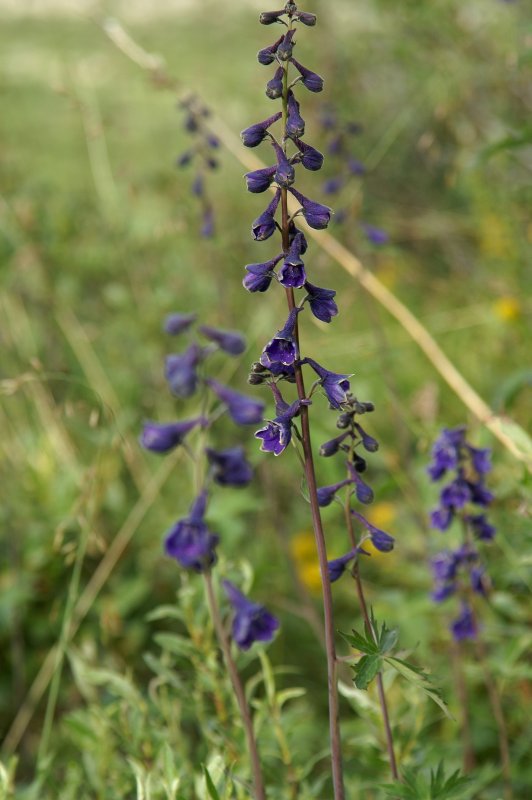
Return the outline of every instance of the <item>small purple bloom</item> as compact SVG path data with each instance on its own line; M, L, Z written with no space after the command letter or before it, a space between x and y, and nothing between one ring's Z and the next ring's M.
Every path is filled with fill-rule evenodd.
M457 641L461 641L467 639L476 639L478 634L478 629L474 617L472 609L465 603L463 603L461 613L451 624L450 629L454 639Z
M214 225L214 214L213 210L211 206L207 205L203 210L202 219L202 225L200 231L200 235L204 238L211 238L214 234L215 230Z
M268 128L282 117L282 112L278 112L272 116L243 130L240 134L244 145L247 147L257 147L265 138L267 136Z
M470 486L462 477L459 477L444 487L440 495L440 502L443 507L457 509L463 508L472 498L472 494Z
M202 492L194 502L192 506L188 517L180 520L168 531L165 540L165 550L167 555L175 559L186 569L192 569L197 572L207 571L216 561L215 549L219 541L219 537L208 529L203 520L206 504L206 493Z
M228 598L234 610L235 614L232 625L232 633L235 643L243 650L248 650L255 641L270 642L279 626L278 620L263 606L250 600L225 579L223 585Z
M259 15L259 20L260 24L266 25L270 25L277 22L279 19L279 17L286 13L285 7L282 9L277 11L273 11L263 12Z
M318 503L320 507L325 507L331 504L337 492L343 487L351 484L352 480L349 478L337 483L318 488L317 493Z
M444 429L436 441L432 449L432 457L433 461L427 470L432 480L437 481L449 470L455 469L458 465L460 458L460 448L465 440L465 427L461 427L454 429Z
M262 49L258 52L257 57L258 61L263 65L268 65L274 62L277 49L283 40L284 36L281 36L275 43L267 47Z
M198 173L195 177L191 187L191 190L194 195L201 198L204 194L204 181L202 173Z
M467 448L470 454L473 467L479 475L483 475L489 473L492 467L491 462L491 450L488 448L478 448L468 445Z
M329 581L332 583L338 580L344 573L349 563L355 559L358 555L359 549L356 547L344 555L334 560L328 561L328 573Z
M287 31L277 49L277 58L281 61L286 61L290 59L292 55L293 48L295 44L293 40L296 30L295 28L290 29L292 30Z
M239 446L217 451L210 448L206 448L207 457L213 469L213 480L220 485L227 486L240 487L247 486L253 478L253 470L246 458L243 447Z
M317 18L315 14L307 12L301 11L297 11L293 17L298 20L307 26L311 27L315 25Z
M286 124L286 135L292 138L298 138L304 135L305 129L305 123L300 114L300 104L296 99L291 89L288 94L288 114Z
M277 166L275 170L274 179L279 186L286 188L294 183L295 177L295 171L293 166L287 158L282 149L276 142L272 142L277 158Z
M447 584L436 585L434 589L431 594L431 599L436 603L442 602L455 593L457 589L456 583L449 583Z
M255 433L255 438L262 439L261 450L264 452L273 452L276 456L281 454L286 448L291 441L292 429L292 421L294 417L299 415L302 405L308 405L311 401L303 401L297 400L290 405L285 402L278 387L275 383L271 383L270 387L274 395L277 415L274 420L267 421L267 425Z
M333 316L338 315L338 308L334 300L336 292L332 290L318 287L307 281L305 284L307 295L306 299L309 303L312 314L318 319L326 323L330 323Z
M290 61L300 73L303 85L310 91L315 93L323 91L323 78L317 74L308 69L303 66L292 57Z
M315 229L326 229L330 221L331 213L331 209L324 205L311 200L307 198L292 187L289 190L301 204L303 215L308 225Z
M165 332L171 335L177 335L186 330L192 325L197 318L197 314L193 312L194 313L174 313L167 316L164 321L163 328Z
M181 167L187 166L192 160L194 153L195 152L191 150L187 150L180 155L176 160L176 166Z
M460 560L454 552L450 551L442 551L431 560L431 566L435 580L439 582L453 581L456 576L457 570Z
M220 141L218 137L214 135L209 133L206 137L207 144L213 149L218 149L220 146Z
M246 343L244 338L240 332L223 330L204 325L199 327L200 332L209 339L217 344L222 350L230 355L236 356L242 354L246 348Z
M490 541L494 538L496 531L495 527L489 523L484 513L479 515L470 515L465 517L465 519L471 526L475 538L486 541Z
M301 259L301 254L304 248L306 249L306 241L302 232L297 232L293 239L279 274L279 281L284 287L301 288L305 283L306 279L306 275L303 261Z
M386 244L388 242L389 238L388 234L383 230L371 225L366 223L362 223L362 227L365 234L368 240L373 244L378 246Z
M329 457L336 454L339 450L342 443L349 435L350 437L350 432L348 431L322 444L319 449L319 455L325 457Z
M352 510L351 514L364 524L370 535L372 543L376 549L382 552L390 552L394 547L395 539L389 534L371 524L368 520L356 511Z
M314 359L306 357L301 363L310 365L320 378L320 383L325 392L331 406L336 409L340 409L341 405L347 401L347 393L350 389L349 376L345 374L340 374L334 373L321 366Z
M365 174L366 170L364 164L360 161L352 157L348 158L348 169L351 175L357 176L361 176Z
M489 583L484 570L482 567L472 567L470 574L471 589L476 593L486 597L488 593Z
M267 190L273 182L277 167L273 166L271 167L259 169L245 174L244 177L246 181L247 190L252 193L261 193Z
M235 423L240 425L255 424L262 420L265 406L263 402L246 396L235 391L213 379L206 379L206 382L217 396L227 407L229 415Z
M379 449L379 445L377 440L373 437L366 433L366 432L359 423L355 423L354 426L361 438L364 449L368 452L375 452Z
M140 439L140 443L144 448L153 452L162 453L166 453L181 444L188 433L195 427L199 425L204 428L207 424L207 419L203 417L197 417L192 419L180 421L172 423L157 423L149 420L145 422Z
M494 498L494 495L481 483L475 483L469 482L468 484L471 495L471 501L477 505L486 506L490 505Z
M283 80L284 70L281 65L276 71L272 79L267 83L266 88L266 95L271 99L276 99L282 96L283 92Z
M196 368L200 362L202 355L202 349L194 342L187 350L180 354L173 354L166 357L165 364L165 376L170 386L172 393L180 397L185 398L190 396L196 391L198 378Z
M293 140L300 152L300 159L301 163L307 170L314 171L320 170L323 164L324 158L323 154L313 147L307 144L298 138L294 138Z
M299 308L293 308L288 317L285 325L268 343L264 348L260 358L260 363L264 366L269 368L272 364L277 363L289 366L295 362L298 356L297 345L295 338L295 329L297 316L301 309Z
M333 195L338 193L341 189L343 185L344 181L342 176L338 176L328 179L323 183L322 190L324 194L329 195Z
M373 502L374 496L373 489L362 480L357 469L349 464L348 466L352 479L355 484L355 494L360 503L369 504ZM385 536L389 536L386 533Z
M274 268L284 255L281 253L276 257L266 262L246 265L245 269L248 273L243 280L243 284L246 289L251 292L264 292L269 288L272 279L275 275Z
M454 518L454 512L453 508L437 508L431 512L431 527L438 529L445 532L450 526Z
M274 197L266 209L252 224L252 232L253 238L257 241L262 241L272 236L276 228L276 225L274 217L280 200L281 194L279 188L276 192Z

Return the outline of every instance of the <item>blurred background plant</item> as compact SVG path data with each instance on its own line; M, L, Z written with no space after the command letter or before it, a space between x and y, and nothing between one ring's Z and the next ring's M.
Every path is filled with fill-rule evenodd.
M139 449L136 438L143 417L172 415L160 367L160 319L177 307L198 309L211 324L248 330L253 352L269 336L282 312L241 291L242 265L254 261L257 250L235 221L250 218L240 163L226 153L208 194L218 217L215 237L199 240L200 213L190 196L190 178L173 168L175 157L191 145L175 114L175 95L161 91L105 37L93 20L114 13L143 47L163 55L170 73L193 90L235 131L272 112L257 107L264 75L247 67L262 43L255 15L263 4L160 4L110 2L72 5L0 3L0 89L5 110L0 123L1 394L2 518L0 581L0 701L4 746L0 787L7 794L17 752L16 796L63 797L212 797L201 764L205 764L221 797L239 796L219 759L222 735L212 687L228 692L214 660L200 657L210 635L188 581L177 582L174 565L161 556L161 534L169 519L187 510L188 480L176 455L159 467ZM326 99L342 120L362 123L356 154L367 173L344 190L360 193L364 219L387 232L390 241L379 250L356 229L335 228L379 279L403 300L491 407L527 428L531 422L527 259L530 248L530 85L525 3L480 2L336 2L332 4L309 3L328 31L319 70L326 78ZM378 596L379 616L398 622L402 647L435 674L454 715L460 716L449 663L450 639L431 600L427 514L436 499L423 471L438 429L468 423L472 442L493 448L491 520L499 531L486 559L494 587L484 621L490 669L503 692L511 749L515 797L526 796L532 780L529 752L530 669L522 658L529 645L529 480L523 465L478 424L405 332L328 255L314 248L314 270L326 286L332 268L340 313L332 329L315 323L321 354L333 370L355 353L357 394L379 399L374 434L389 446L374 456L374 488L380 500L367 519L397 535L394 560L373 553L366 566L370 604ZM283 629L269 651L276 688L267 690L268 662L245 668L257 704L276 702L292 738L285 747L265 724L267 771L292 762L304 797L323 797L324 761L310 761L324 746L323 667L312 564L305 551L307 516L304 504L291 502L292 477L272 483L270 467L255 453L258 481L253 491L221 497L212 508L217 529L253 562L257 591L283 619ZM387 676L401 762L436 767L444 752L450 770L463 760L456 726L414 689ZM378 798L388 772L382 759L376 694L355 689L348 670L342 683L343 701L357 712L344 728L348 790ZM497 742L479 663L467 664L479 771L463 797L500 797ZM47 784L36 788L35 766L44 720L48 684L32 684L44 666L53 674L67 607L71 622L57 699ZM334 597L339 630L352 626L351 593L339 583ZM198 642L169 645L164 634L191 641L181 616L189 603L197 614ZM325 519L333 552L343 552L343 534L331 515ZM322 485L341 480L334 464L319 461ZM308 97L307 122L314 108L316 129L324 107L319 97ZM248 365L240 363L231 381L243 389ZM317 420L316 443L330 438L329 427ZM305 63L313 45L302 41L298 59ZM202 702L204 744L195 737ZM289 553L292 570L271 569ZM273 785L272 798L290 798L284 787Z

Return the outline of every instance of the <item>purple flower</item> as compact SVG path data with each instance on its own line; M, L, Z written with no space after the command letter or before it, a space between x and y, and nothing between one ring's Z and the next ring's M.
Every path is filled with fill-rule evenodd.
M191 187L191 190L194 195L198 197L202 197L204 193L204 181L202 173L198 173L195 177Z
M455 579L460 559L455 552L449 551L442 551L431 560L431 566L435 580L439 582L453 581Z
M348 431L322 444L319 449L319 455L325 457L329 457L336 454L339 450L342 443L349 435L350 437L350 432Z
M470 572L470 581L472 590L476 593L485 596L488 594L489 582L482 567L477 566L472 568Z
M362 223L362 227L365 234L368 240L373 244L378 245L382 245L388 242L389 238L388 234L384 231L376 227L366 223Z
M248 273L243 280L243 284L246 289L251 292L264 292L269 288L272 279L275 275L274 268L284 255L281 253L276 257L266 262L254 264L246 265L245 269Z
M366 170L364 164L360 161L352 157L348 158L348 169L351 175L360 176L365 174Z
M268 132L268 128L282 117L282 112L278 112L272 116L243 130L240 134L244 145L247 147L256 147L264 140Z
M296 31L294 27L286 33L283 38L277 49L277 58L281 61L288 61L291 57L294 45L293 38Z
M322 188L323 193L328 195L332 195L338 193L341 189L343 185L344 181L342 176L338 176L329 179L324 182Z
M457 589L457 585L454 583L445 584L437 585L434 589L431 594L431 599L436 603L442 602L455 593Z
M354 510L351 510L351 514L359 520L365 526L369 533L371 541L376 549L382 552L390 552L394 547L395 539L389 534L371 524L366 518Z
M207 419L201 416L192 419L179 421L172 423L157 423L149 420L145 422L140 439L140 443L146 449L158 453L166 453L181 444L186 436L194 427L198 426L205 427L208 423Z
M202 221L202 226L200 230L200 235L204 238L211 238L214 234L215 230L214 225L214 214L213 210L211 206L207 205L203 210Z
M181 167L187 166L191 161L195 152L191 150L187 150L180 155L176 160L176 166Z
M328 561L328 573L329 581L332 583L338 580L344 573L349 563L355 559L359 552L359 548L356 547L344 555L334 560Z
M305 143L300 138L294 138L293 140L300 152L300 159L301 163L307 170L314 171L320 170L323 164L324 157L323 154L313 147Z
M286 135L292 138L296 137L298 138L304 135L305 129L305 123L300 114L300 104L296 99L291 89L288 94L288 102L287 106L288 110L288 114L286 122Z
M240 425L255 424L259 422L263 417L265 405L262 401L258 401L235 391L213 379L206 379L206 382L217 396L227 407L228 412L230 416L235 423Z
M490 505L494 498L494 495L487 489L483 483L477 483L467 482L471 493L471 501L477 505L486 506Z
M331 209L324 205L311 200L307 198L292 187L289 190L294 196L301 203L303 215L308 225L315 229L323 229L328 227L331 215Z
M472 499L472 494L470 485L460 476L444 487L440 495L440 501L442 506L446 508L460 509L464 507L466 503Z
M267 83L266 88L266 95L271 99L276 99L282 96L283 92L283 82L284 70L281 65L276 71L272 79Z
M295 330L297 315L301 310L300 308L293 308L288 317L285 325L268 343L264 348L260 358L260 363L264 366L269 368L272 364L277 363L285 365L292 365L296 360L298 356L297 345L295 338Z
M167 316L164 321L163 326L163 330L171 335L177 335L186 330L192 325L197 318L197 314L193 312L191 313L174 313Z
M264 25L269 25L275 23L279 20L279 17L286 13L286 9L284 7L283 9L276 11L262 12L259 16L259 22Z
M206 337L217 344L222 350L230 355L238 356L246 350L246 343L244 337L238 332L219 329L209 326L204 325L199 327L199 331Z
M437 481L444 475L447 470L455 469L458 465L460 457L460 448L465 440L465 428L461 427L454 429L444 429L434 445L432 451L433 463L428 467L427 471L433 481Z
M306 299L309 303L312 314L318 319L326 323L330 323L332 317L338 315L338 308L334 300L336 292L333 290L317 287L306 280L305 287L307 294Z
M253 478L253 470L246 458L243 447L238 446L218 451L208 448L205 451L210 464L213 469L212 473L214 481L220 485L227 486L240 487L247 486Z
M482 449L467 445L467 448L470 454L473 467L479 475L483 475L489 473L492 467L491 462L491 450L487 448Z
M348 478L338 483L317 488L317 493L318 503L320 507L325 507L331 504L337 492L342 488L352 483L352 479Z
M274 217L280 200L281 193L279 189L276 192L274 197L266 209L252 224L252 232L253 238L257 241L262 241L272 236L276 228L276 225Z
M293 17L298 20L307 26L311 27L315 25L317 18L315 14L307 12L301 11L297 11Z
M263 65L268 65L274 62L277 49L283 40L284 36L281 36L275 43L267 47L262 49L258 52L257 57L258 61Z
M302 232L298 232L294 237L291 245L279 273L279 281L284 287L301 288L305 283L306 279L306 275L303 261L301 259L301 254L304 248L306 249L306 241Z
M461 641L467 639L477 639L478 630L471 607L464 603L463 603L460 615L452 622L450 629L454 639L457 641Z
M202 572L209 569L216 561L215 549L219 541L219 537L208 529L203 520L206 508L206 493L202 492L193 503L188 517L180 520L168 531L165 540L165 550L167 555L177 560L184 568Z
M223 585L228 598L234 610L235 614L232 625L232 633L235 643L243 650L248 650L255 641L270 642L279 626L278 620L263 606L250 600L225 579Z
M300 73L303 85L311 92L321 92L323 88L323 78L317 74L311 71L303 66L292 57L290 61Z
M439 508L431 511L431 527L444 531L449 528L454 518L454 512L453 508Z
M275 172L274 178L278 185L285 188L293 184L295 179L295 171L293 166L287 158L282 149L276 142L272 142L277 158L277 166Z
M263 168L244 174L248 191L252 193L261 193L267 190L273 181L277 166Z
M292 419L300 413L301 406L310 402L297 400L290 405L284 401L280 391L276 384L272 383L270 385L275 398L277 416L272 420L267 421L266 426L262 428L255 433L255 438L262 439L261 450L264 452L272 452L277 456L283 452L291 441L292 429Z
M312 368L320 377L320 383L325 392L331 406L336 409L340 409L341 405L347 401L347 394L350 388L349 379L350 375L333 373L320 365L313 359L306 357L301 363L303 364L308 363Z
M464 518L471 526L475 538L486 541L490 541L494 538L496 530L494 526L490 524L484 514L478 515L469 515Z
M194 342L187 350L180 354L175 354L167 356L165 362L165 376L169 383L172 393L180 397L185 398L191 396L196 390L198 378L196 368L200 362L202 357L202 349Z

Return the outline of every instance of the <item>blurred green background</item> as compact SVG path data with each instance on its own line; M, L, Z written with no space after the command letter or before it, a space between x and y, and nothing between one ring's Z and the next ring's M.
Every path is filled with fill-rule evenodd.
M151 673L143 654L155 648L153 635L169 623L146 618L159 604L172 604L182 575L161 553L161 533L188 508L193 487L183 459L164 465L136 444L142 420L193 414L193 405L172 402L161 367L170 346L160 327L168 312L197 309L203 323L244 330L250 347L238 366L220 364L219 378L245 390L247 369L287 314L281 292L250 296L242 289L243 265L272 257L272 246L252 242L248 227L266 203L244 191L243 168L229 152L220 152L221 168L208 176L208 191L216 213L216 237L201 240L199 206L191 191L194 170L175 170L175 158L190 145L175 92L160 87L108 39L100 25L110 16L119 20L140 46L161 56L182 87L197 92L234 133L274 112L262 89L271 72L257 64L254 54L273 40L272 30L258 26L256 2L79 3L0 3L0 118L1 441L0 703L3 735L25 702L33 679L60 635L65 605L75 601L120 533L125 546L74 637L75 656L147 685ZM321 194L321 182L338 171L331 157L321 173L302 174L299 188L313 198L352 209L346 223L330 228L410 308L490 406L527 429L531 421L530 317L532 37L526 2L422 0L312 3L306 9L319 14L319 25L299 36L297 59L326 77L324 95L305 94L306 142L327 149L320 118L326 102L344 122L358 122L364 130L353 139L353 155L367 165L367 174L330 200ZM427 555L442 546L441 535L428 530L427 518L438 494L424 473L432 441L441 427L468 423L475 444L493 447L496 539L486 556L495 587L485 621L494 669L504 692L516 764L516 798L527 796L525 702L531 698L520 656L527 643L526 479L523 466L476 423L411 339L341 268L311 244L306 263L314 283L336 289L340 315L331 325L303 321L304 350L334 371L352 373L356 395L377 404L369 426L382 445L367 471L377 499L370 518L398 537L395 553L369 560L364 574L377 617L400 629L400 643L435 674L453 706L446 626L450 608L432 608ZM294 454L263 458L249 432L235 432L248 445L258 476L253 490L214 497L211 513L229 559L253 564L256 594L282 617L283 629L269 654L276 665L290 664L312 701L304 712L324 724L324 665L318 639L320 603L307 506L301 496ZM394 682L391 703L403 724L401 749L407 762L416 762L420 730L436 731L431 748L460 766L457 730L421 699L404 698ZM62 672L54 725L57 744L66 735L63 720L97 699L84 695L72 659ZM31 717L18 746L20 785L32 781L46 704L30 702ZM471 666L480 763L496 763L496 739L476 668ZM359 625L348 583L335 587L339 631ZM332 557L346 550L340 514L333 507L324 513ZM47 774L49 794L72 766L73 750L58 748ZM334 419L315 401L314 444L334 436ZM101 789L70 790L87 797L133 796L127 780L113 795L104 769ZM377 248L360 233L359 219L386 230L390 242ZM348 765L364 741L353 719L347 726ZM320 483L342 479L340 463L318 463ZM369 775L387 773L375 753L357 791ZM73 564L79 567L79 587L72 584ZM498 797L496 787L479 796Z

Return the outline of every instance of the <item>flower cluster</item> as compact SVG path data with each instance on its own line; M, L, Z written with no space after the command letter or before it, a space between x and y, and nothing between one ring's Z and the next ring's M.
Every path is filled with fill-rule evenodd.
M338 195L354 181L357 181L366 174L366 168L362 161L354 155L352 143L354 138L362 132L362 127L359 123L352 121L343 122L333 108L327 106L322 110L321 123L326 138L326 149L334 166L334 174L324 181L322 188L325 195ZM389 237L385 231L364 221L359 221L359 226L369 242L377 246L387 244ZM338 224L346 222L349 216L349 208L336 209L335 222Z
M194 162L195 168L195 175L191 187L192 194L197 197L201 205L202 223L200 231L201 236L208 238L212 237L215 231L213 206L207 195L205 186L207 173L218 168L219 163L215 153L220 149L220 143L218 138L208 130L206 123L210 115L209 109L202 104L196 96L189 96L179 102L179 106L184 112L184 127L186 131L193 139L193 144L176 159L176 166L183 168Z
M484 482L491 468L489 449L475 448L466 441L466 428L462 426L454 429L444 429L432 449L432 461L427 470L431 479L435 482L447 477L447 481L441 490L439 506L431 514L431 526L444 532L449 529L453 521L458 518L462 524L463 540L459 547L442 551L432 559L431 564L435 584L432 597L436 602L441 602L454 595L460 599L461 610L458 616L451 624L452 635L457 640L477 638L478 628L472 603L473 595L487 596L490 588L490 582L482 565L475 542L492 540L495 534L495 528L488 520L484 510L494 499Z
M192 338L185 349L166 357L165 374L172 393L181 398L187 398L197 393L202 392L202 414L182 420L160 423L149 420L144 423L140 441L145 450L164 455L179 446L185 446L192 457L208 464L202 486L185 517L178 519L165 536L165 552L185 569L200 573L209 572L216 562L219 535L211 530L205 520L210 488L212 484L224 487L245 487L252 481L253 471L240 445L216 449L204 443L200 452L194 455L188 445L187 439L195 429L205 432L225 413L238 425L256 425L263 417L264 403L237 392L206 375L205 362L215 351L238 357L245 349L245 340L239 332L224 330L201 324L196 328L200 336ZM277 620L261 606L251 602L231 584L224 582L227 594L235 613L233 624L233 637L237 645L243 649L248 649L254 641L270 641L278 625ZM172 336L190 334L196 321L196 315L192 313L175 313L166 318L164 325L165 331Z

